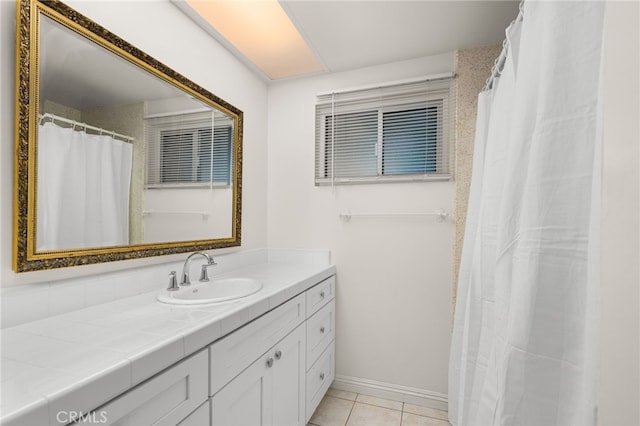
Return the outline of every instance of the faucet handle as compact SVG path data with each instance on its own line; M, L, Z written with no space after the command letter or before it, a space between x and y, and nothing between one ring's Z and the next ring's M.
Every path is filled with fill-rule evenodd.
M169 286L167 287L167 291L175 291L179 290L179 287L177 283L176 275L176 271L171 271L169 274Z
M210 266L218 265L217 264L212 258L209 264L203 264L201 268L201 273L199 279L199 281L203 282L207 282L210 281L208 274L207 268Z

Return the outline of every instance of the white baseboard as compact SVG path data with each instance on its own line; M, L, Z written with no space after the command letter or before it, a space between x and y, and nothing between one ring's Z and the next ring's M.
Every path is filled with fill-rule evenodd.
M446 394L415 388L392 384L349 376L345 376L336 374L334 381L331 387L335 389L363 394L388 399L399 401L446 411L448 406L448 398Z

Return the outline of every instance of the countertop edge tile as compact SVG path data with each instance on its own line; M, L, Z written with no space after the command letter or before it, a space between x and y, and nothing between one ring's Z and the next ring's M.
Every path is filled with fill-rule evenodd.
M227 317L221 319L221 336L227 335L270 310L268 299L261 299L248 306L244 307L233 314Z
M2 417L2 426L22 426L47 425L49 421L49 411L48 400L44 397L43 397L6 415L3 412Z
M132 386L132 373L130 360L125 359L98 373L85 378L72 385L46 396L48 403L49 424L53 425L66 424L69 422L60 421L58 413L73 411L85 413L97 408L128 389Z
M218 339L222 336L220 321L212 321L214 322L207 323L197 329L183 335L185 354L187 355L195 352L202 348L206 347L209 343Z
M131 375L132 385L138 384L179 361L189 354L185 353L184 336L182 334L177 338L173 338L128 357L128 359L131 363Z

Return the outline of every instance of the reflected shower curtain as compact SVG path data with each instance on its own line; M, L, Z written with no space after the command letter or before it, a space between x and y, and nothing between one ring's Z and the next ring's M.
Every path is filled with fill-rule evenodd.
M604 2L548 2L526 1L520 16L507 30L508 52L503 70L493 87L479 95L472 182L458 288L449 370L449 419L455 425L587 425L596 423L597 344L598 313L601 134L600 123L600 74Z
M38 127L37 198L37 251L124 245L129 242L129 199L132 163L132 144L117 140L107 135L95 135L60 127L52 123L44 123Z

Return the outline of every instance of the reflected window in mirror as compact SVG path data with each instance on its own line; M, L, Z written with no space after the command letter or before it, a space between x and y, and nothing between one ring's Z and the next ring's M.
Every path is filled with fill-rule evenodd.
M202 187L226 187L231 184L232 168L232 147L233 121L226 116L213 113L180 114L146 119L147 149L147 170L145 187L149 189Z

